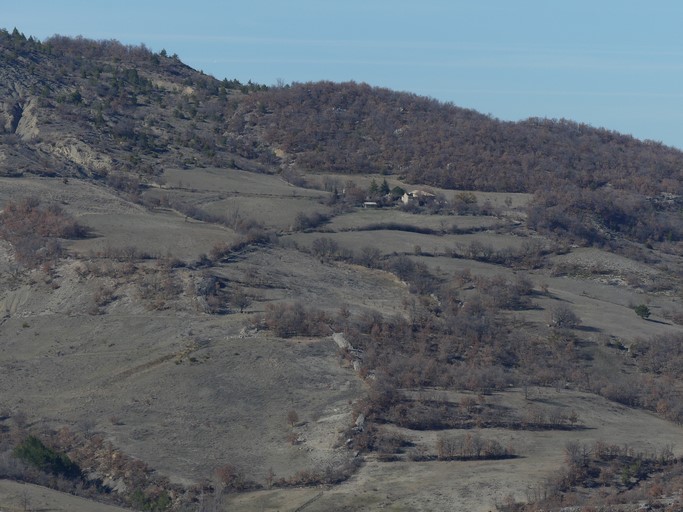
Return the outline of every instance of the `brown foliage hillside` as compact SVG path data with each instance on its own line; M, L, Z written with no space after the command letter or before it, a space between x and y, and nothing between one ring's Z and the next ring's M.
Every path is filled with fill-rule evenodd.
M441 187L514 192L534 192L540 183L547 186L567 180L582 188L598 188L606 184L651 195L661 192L680 192L683 175L683 153L655 142L643 142L626 135L565 120L530 119L520 123L504 122L476 112L427 98L351 82L343 83L319 82L298 84L261 92L244 99L231 123L232 128L254 137L262 136L268 143L285 151L298 166L308 171L321 170L355 173L379 172L404 175L408 180Z

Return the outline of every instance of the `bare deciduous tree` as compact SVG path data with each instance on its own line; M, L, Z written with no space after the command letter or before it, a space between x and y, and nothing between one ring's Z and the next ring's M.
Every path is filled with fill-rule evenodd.
M287 414L287 421L291 428L292 427L293 427L298 423L299 419L298 413L293 409L291 409Z
M549 317L549 326L562 329L571 329L576 327L581 324L581 320L570 307L562 303L555 306L550 310Z
M243 313L245 309L251 305L251 298L246 294L242 288L236 288L232 294L231 301L234 307L238 308L240 313Z

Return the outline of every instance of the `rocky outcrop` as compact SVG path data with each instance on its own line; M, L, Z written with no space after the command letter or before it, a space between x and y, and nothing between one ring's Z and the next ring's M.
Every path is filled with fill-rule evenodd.
M40 148L44 151L65 159L87 170L93 171L97 173L106 172L112 169L112 160L110 156L97 151L85 143L72 137L47 144L41 144Z
M24 104L17 103L15 107L16 111L16 116L13 120L14 132L24 140L32 140L37 138L40 133L37 112L37 103L35 99L30 99Z

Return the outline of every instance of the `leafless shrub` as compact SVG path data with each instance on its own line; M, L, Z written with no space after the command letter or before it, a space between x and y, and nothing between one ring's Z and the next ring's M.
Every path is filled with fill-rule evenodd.
M298 335L303 336L325 335L329 334L329 324L331 320L325 313L319 310L306 308L299 302L285 304L268 304L266 308L265 317L265 323L267 327L275 332L277 336L285 338Z
M291 409L287 414L287 423L291 426L289 427L293 427L298 423L299 419L298 413L293 409Z
M641 387L635 379L623 378L606 380L599 389L599 393L606 398L613 401L629 406L636 406L640 403L641 397Z
M93 301L97 307L102 307L112 302L115 298L115 293L113 288L104 285L100 285L95 292L93 296Z
M30 469L16 457L12 456L11 451L9 451L0 453L0 478L20 480Z
M152 309L165 309L167 301L177 298L182 292L182 287L176 278L175 274L171 271L161 269L159 270L150 270L143 274L138 281L138 294L141 299L147 300Z
M543 242L537 239L525 239L517 254L518 259L523 266L527 268L538 268L541 264L545 249Z
M338 253L339 249L337 242L330 238L326 237L320 237L312 241L311 252L322 261L329 261L335 259Z
M209 253L209 257L211 261L216 262L224 259L229 256L233 249L231 244L224 242L221 242L214 244Z
M282 171L281 175L284 180L289 183L296 186L300 187L304 187L307 185L305 177L299 172L291 168L287 168Z
M216 478L224 485L226 490L233 491L240 491L255 487L254 483L247 480L242 470L231 464L226 464L216 468L215 472Z
M514 280L510 282L504 276L497 276L490 278L486 278L482 276L476 276L474 279L476 286L485 297L486 302L495 308L516 310L529 308L531 304L529 297L533 290L533 283L525 276L520 275Z
M510 447L503 447L498 441L489 439L488 441L477 434L468 433L463 436L454 436L445 434L438 436L436 444L436 450L437 456L440 460L471 459L498 459L514 457L515 453Z
M549 315L549 325L559 329L572 329L577 327L581 322L580 318L576 315L570 307L564 303L560 303L551 308Z
M380 428L377 433L374 445L374 449L381 454L388 455L393 455L405 452L405 449L413 445L406 437L399 433L388 432L386 429ZM389 461L394 459L388 459Z
M653 337L648 340L640 340L633 348L637 347L637 351L633 350L632 351L636 357L636 362L640 368L650 373L659 374L663 374L676 379L680 378L683 374L683 335L677 334L668 334Z
M109 173L106 177L106 184L111 187L126 194L137 195L140 193L141 183L137 177L129 174L117 173Z
M87 229L77 222L60 207L55 205L42 206L40 200L34 197L29 197L16 201L8 201L0 214L0 237L10 242L13 246L17 261L29 267L37 267L46 262L50 262L59 258L62 253L60 238L80 238L86 235Z
M473 240L466 249L465 254L467 258L476 260L485 261L490 261L495 253L495 252L492 246L484 243L477 240Z
M263 229L254 229L242 235L236 240L232 242L220 242L214 245L210 251L208 263L214 262L215 263L228 259L231 255L235 254L251 245L260 245L275 244L277 240L273 234Z
M309 486L327 484L339 484L351 477L361 465L361 461L356 458L335 466L331 465L323 468L318 468L305 470L301 470L289 478L281 478L274 481L274 486L281 487L304 486Z
M117 279L124 277L135 275L138 271L138 267L134 263L129 261L121 263L107 259L105 260L90 260L83 262L76 270L80 277L92 276L99 277L105 277Z
M683 310L667 310L662 313L665 319L669 320L678 325L683 325Z
M241 314L247 308L251 305L252 301L251 297L245 292L243 288L239 287L233 289L230 295L230 301L234 308L236 308Z
M330 216L324 213L318 212L307 214L303 212L299 212L296 217L292 228L296 231L303 231L316 228L330 220Z
M360 250L355 262L359 264L365 266L369 268L379 268L381 265L381 252L378 248L370 246L365 246Z
M144 259L150 259L151 255L133 246L127 246L117 247L110 245L104 247L101 253L101 257L102 257L122 262L131 262Z

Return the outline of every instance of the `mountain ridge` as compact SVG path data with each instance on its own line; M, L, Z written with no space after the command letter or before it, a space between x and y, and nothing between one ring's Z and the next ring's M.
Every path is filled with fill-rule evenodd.
M356 83L311 82L275 87L217 79L194 70L164 52L155 53L143 46L126 46L116 42L54 36L43 43L16 32L0 32L0 57L3 63L2 112L5 146L9 140L20 163L14 167L28 171L39 162L63 172L83 172L90 161L101 171L118 170L151 173L160 165L230 165L234 161L263 172L280 172L288 168L301 172L383 173L403 176L406 180L447 188L533 193L541 183L569 181L593 189L607 185L648 195L683 192L683 153L675 148L571 121L533 118L518 122L500 121L475 111L424 97ZM40 138L63 139L74 136L84 144L46 145ZM121 155L121 148L139 152L133 163ZM0 170L11 173L12 159L5 157ZM87 150L107 156L98 163Z

